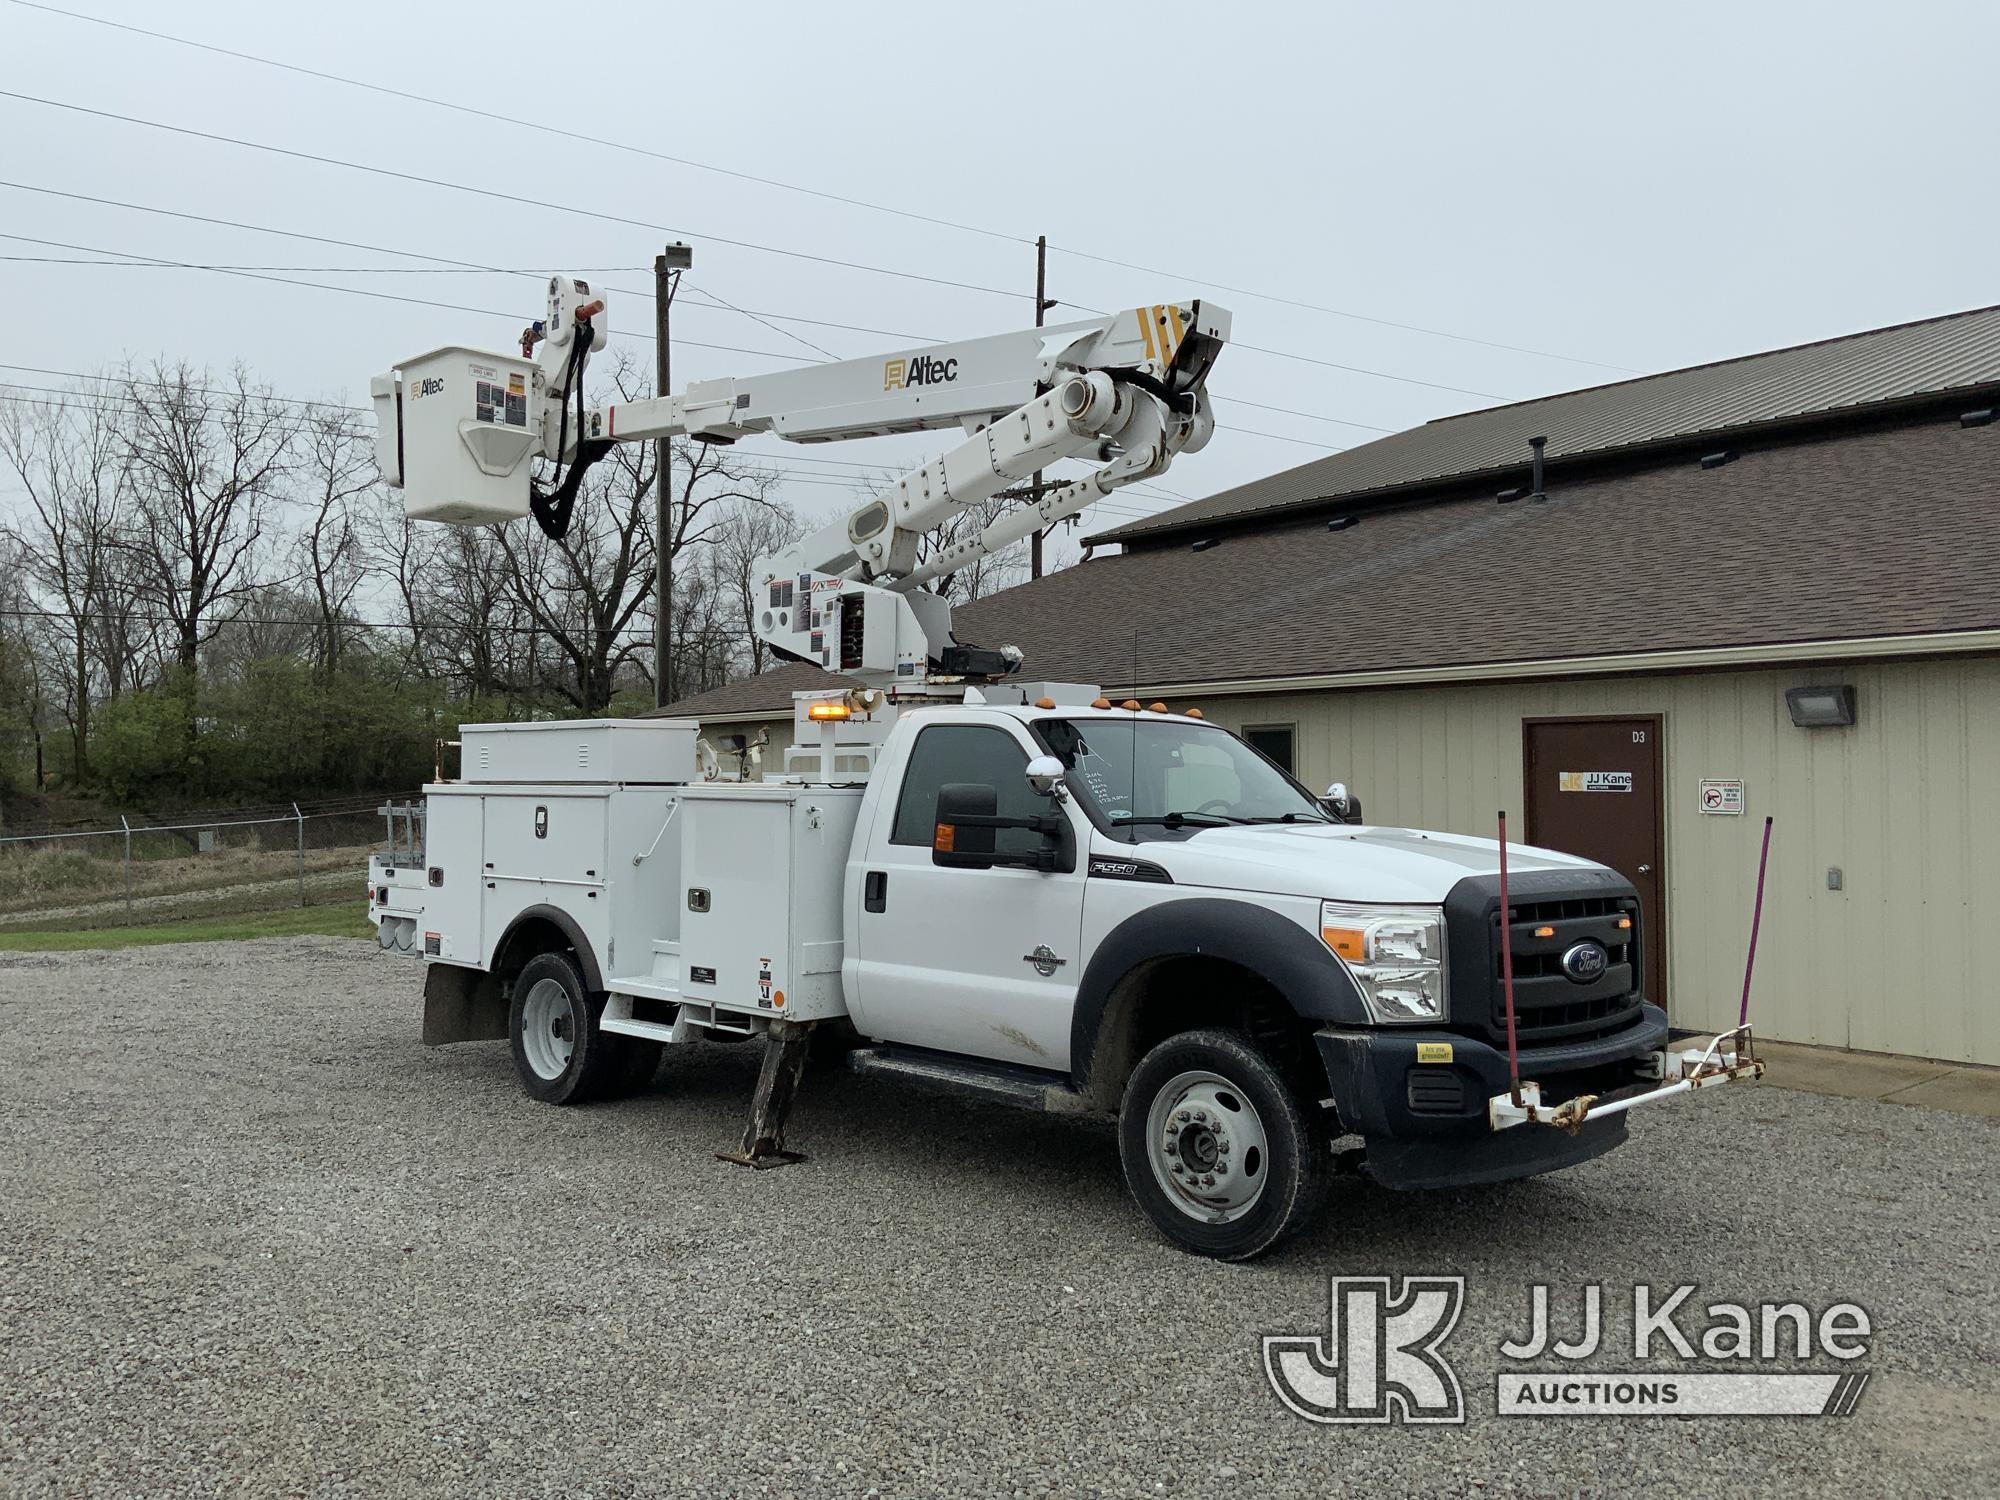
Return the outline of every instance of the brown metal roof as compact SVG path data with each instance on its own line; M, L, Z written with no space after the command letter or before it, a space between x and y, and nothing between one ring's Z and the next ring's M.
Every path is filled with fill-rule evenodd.
M1759 449L1712 470L1689 458L1552 485L1547 504L1435 499L1368 512L1344 531L1296 519L1222 537L1211 549L1161 545L1098 559L960 608L956 619L962 640L1023 647L1028 677L1135 686L1523 662L2000 628L2000 424L1962 429L1950 412ZM675 707L693 715L789 711L791 691L829 681L812 668L793 667L735 684Z
M2000 307L1990 307L1444 418L1090 537L1093 543L1127 542L1239 518L1495 474L1526 475L1531 437L1546 436L1548 461L1598 456L1807 419L1862 407L1882 406L2000 383Z

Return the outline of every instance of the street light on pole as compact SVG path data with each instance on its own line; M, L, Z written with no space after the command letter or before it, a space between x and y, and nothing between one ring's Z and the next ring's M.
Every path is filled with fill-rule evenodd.
M656 707L664 707L674 700L672 628L672 541L671 440L663 437L656 442L656 604L655 657ZM655 258L656 328L656 395L663 398L671 395L670 311L682 274L692 267L692 247L676 241Z

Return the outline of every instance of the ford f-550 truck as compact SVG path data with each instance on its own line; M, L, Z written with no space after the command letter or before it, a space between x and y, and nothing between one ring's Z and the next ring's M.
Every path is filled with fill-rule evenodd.
M428 959L424 1035L430 1043L507 1037L529 1093L566 1105L649 1078L661 1048L707 1033L768 1039L740 1162L784 1161L783 1124L814 1034L851 1034L853 1066L1052 1108L1115 1116L1127 1184L1157 1226L1190 1251L1235 1259L1257 1255L1312 1218L1335 1166L1334 1138L1358 1136L1363 1168L1391 1186L1438 1187L1551 1171L1616 1147L1632 1106L1757 1074L1744 1029L1677 1053L1646 990L1635 892L1612 870L1559 854L1422 831L1351 824L1351 798L1317 799L1244 742L1194 715L1105 700L1091 686L1021 682L1021 652L959 642L945 597L923 586L1199 449L1214 432L1205 381L1229 334L1229 314L1199 300L743 380L698 381L683 394L591 407L584 364L609 333L604 296L578 278L558 277L520 355L444 347L374 379L379 466L413 518L471 525L527 518L561 537L585 470L616 443L673 437L723 444L761 435L804 441L960 428L958 444L756 567L755 632L775 654L860 681L796 697L794 742L775 780L724 783L691 722L668 719L476 726L463 731L460 779L428 787L424 856L385 854L370 869L371 908L384 946ZM922 538L1053 463L1099 463L1085 478L1036 488L977 537L920 548Z

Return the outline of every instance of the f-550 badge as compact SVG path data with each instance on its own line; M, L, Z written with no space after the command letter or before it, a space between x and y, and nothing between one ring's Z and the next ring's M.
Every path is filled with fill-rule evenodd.
M1064 966L1067 960L1057 956L1047 944L1041 944L1032 952L1023 956L1023 961L1032 964L1038 973L1045 977L1053 976L1059 967Z

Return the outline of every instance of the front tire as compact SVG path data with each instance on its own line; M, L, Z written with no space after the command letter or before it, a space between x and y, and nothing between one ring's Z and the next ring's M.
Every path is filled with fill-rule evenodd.
M1128 1083L1119 1118L1120 1156L1128 1189L1161 1233L1186 1251L1223 1260L1244 1261L1263 1255L1318 1216L1331 1178L1330 1137L1318 1107L1299 1100L1279 1070L1241 1034L1206 1028L1172 1036L1142 1057Z
M615 1091L627 1080L631 1059L619 1043L625 1039L606 1034L598 1026L606 996L590 992L576 962L566 953L548 952L530 959L515 980L509 1016L509 1036L516 1069L528 1094L544 1102L561 1105L581 1103Z

